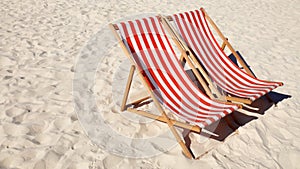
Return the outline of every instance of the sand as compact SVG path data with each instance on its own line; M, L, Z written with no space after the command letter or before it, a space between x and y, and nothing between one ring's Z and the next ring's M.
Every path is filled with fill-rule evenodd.
M51 168L90 168L203 168L300 168L300 116L298 110L300 105L299 76L300 3L294 0L280 1L276 0L264 1L257 0L241 2L237 0L219 1L162 1L158 0L130 1L99 1L93 0L65 1L2 0L0 4L0 43L0 93L0 168L32 168L36 169ZM108 28L108 23L142 16L158 14L169 14L196 9L203 6L233 45L243 56L259 78L284 82L284 86L277 89L270 95L278 102L276 107L267 103L264 97L253 104L261 108L260 114L243 110L234 114L241 122L237 133L232 131L223 142L192 134L192 149L200 156L202 152L209 151L198 160L189 160L182 155L180 146L176 144L166 125L125 113L120 113L119 108L129 68L129 63ZM136 79L130 100L146 94ZM140 140L131 138L142 138L151 141L144 144ZM156 112L152 105L144 107ZM117 133L118 137L111 137L113 133Z

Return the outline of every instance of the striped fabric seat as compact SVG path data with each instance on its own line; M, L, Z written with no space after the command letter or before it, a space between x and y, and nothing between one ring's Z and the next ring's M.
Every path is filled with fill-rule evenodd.
M131 54L132 58L138 69L139 73L143 73L143 76L160 103L180 118L185 120L202 128L216 121L237 109L238 109L238 106L225 104L211 100L198 89L189 78L179 62L158 18L156 17L151 17L133 21L123 22L117 24L121 36Z
M177 29L181 36L187 44L195 54L197 58L202 64L205 68L212 79L221 89L230 94L236 96L249 99L253 101L264 95L282 84L278 82L272 82L261 80L251 76L242 70L235 64L228 57L221 48L215 39L209 27L203 11L199 10L192 11L183 13L175 14L172 17L175 23Z

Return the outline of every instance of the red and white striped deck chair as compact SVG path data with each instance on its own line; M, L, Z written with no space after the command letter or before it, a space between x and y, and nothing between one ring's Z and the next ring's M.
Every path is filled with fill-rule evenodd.
M190 152L175 129L173 125L191 130L200 134L203 128L229 114L240 107L234 104L227 104L214 101L209 98L200 91L189 78L178 60L165 32L157 16L132 21L124 22L117 24L110 24L111 29L118 40L125 53L129 57L133 64L129 76L123 101L121 106L121 110L126 110L132 112L167 123L175 137L183 149L183 151L187 157L192 158L192 156ZM154 115L145 111L138 110L135 108L130 108L126 104L131 82L135 67L137 68L138 74L145 87L146 87L155 105L160 112L161 116ZM163 106L169 110L187 123L176 121L168 117ZM143 98L133 103L136 104L145 100L144 98Z
M198 67L203 66L210 78L206 81L213 80L226 94L226 100L236 101L243 103L250 104L255 100L266 94L277 87L284 84L280 82L272 82L256 78L244 61L237 53L212 20L202 8L198 10L175 14L167 19L174 21L176 26L174 33L184 46L188 46L184 50L188 51L191 58ZM224 49L226 44L230 50L245 71L240 68L225 54ZM223 41L221 47L217 42L208 24L209 23L216 31ZM168 26L172 28L169 23ZM271 99L267 96L269 100Z

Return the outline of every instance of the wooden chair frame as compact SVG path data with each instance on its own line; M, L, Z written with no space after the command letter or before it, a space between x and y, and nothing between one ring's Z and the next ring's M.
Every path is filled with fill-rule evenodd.
M182 57L186 60L190 60L188 59L189 57L200 71L204 78L207 83L201 82L201 85L208 87L212 91L216 92L218 96L218 98L223 98L220 95L213 84L207 73L204 69L203 67L196 58L193 53L186 44L183 39L179 36L175 30L169 22L169 21L173 21L172 17L170 16L165 17L161 16L160 16L163 24L167 29L168 31L176 42L175 43L178 47L185 51L190 55L183 55ZM220 49L224 50L226 46L227 46L237 60L238 62L246 72L248 74L253 77L255 77L255 76L246 63L241 57L234 49L228 40L223 34L217 26L204 9L204 8L199 9L204 13L205 17L213 28L217 33L219 35L223 42ZM253 101L247 98L235 97L236 96L226 95L225 98L226 101L232 102L232 101L246 104L250 105ZM274 103L274 102L269 96L267 92L266 96L268 100ZM205 80L198 77L200 76L196 76L199 81ZM179 60L183 60L183 58L179 58L181 59ZM194 69L192 69L194 73L195 73ZM212 94L208 94L209 97Z
M195 158L192 152L186 145L179 135L175 127L179 127L186 130L200 134L202 131L211 135L218 137L218 135L212 132L203 129L196 125L193 125L175 120L170 118L154 95L149 85L145 80L140 72L137 72L139 78L143 84L146 88L149 94L149 96L141 98L137 100L130 103L127 103L128 98L133 78L136 67L134 62L132 59L129 51L120 37L117 32L118 26L114 24L108 24L113 33L116 39L118 40L119 44L125 53L125 55L129 58L132 63L129 74L121 105L121 111L127 111L141 115L161 122L167 123L171 131L175 137L177 141L181 147L185 156L190 159ZM136 109L138 108L132 108L128 106L133 105L137 105L149 99L152 99L156 107L161 115L157 115L141 110ZM231 122L226 118L229 116L226 116L225 119L228 125L233 129L235 129ZM195 67L190 62L190 66L195 70ZM182 54L185 58L186 53L184 50ZM196 76L201 77L199 73L197 72ZM204 89L208 92L210 92L209 88ZM200 79L201 83L205 81ZM237 104L240 108L242 106ZM233 103L228 103L231 104Z
M181 147L185 156L191 159L195 157L193 155L192 153L181 138L178 133L174 126L180 127L186 129L193 131L200 134L202 129L199 126L187 124L182 122L177 121L168 117L165 111L160 104L154 95L147 82L143 78L141 73L137 73L141 81L146 88L150 96L145 98L142 98L130 104L137 104L151 97L156 107L161 114L161 116L156 115L146 112L147 111L138 110L134 108L128 108L126 103L128 98L129 93L133 77L135 70L134 62L131 57L129 52L124 43L121 39L117 32L118 28L116 25L110 24L109 23L110 28L112 31L117 40L118 40L119 44L125 53L127 57L131 60L132 64L129 75L121 107L121 111L127 110L128 111L134 113L153 119L166 123L167 123L171 131L175 137L177 141Z

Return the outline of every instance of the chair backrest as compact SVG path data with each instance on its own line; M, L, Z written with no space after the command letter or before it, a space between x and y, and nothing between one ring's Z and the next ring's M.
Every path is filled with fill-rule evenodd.
M225 91L240 97L247 97L254 100L279 85L278 83L274 82L275 83L260 80L249 75L245 72L240 69L237 65L233 63L220 47L210 29L206 19L203 11L199 10L194 10L196 11L192 11L176 14L175 13L172 17L175 23L177 29L181 36L187 44L195 54L197 58L202 64L205 68L212 79L220 87ZM250 86L252 90L247 90Z
M123 22L117 24L123 42L131 54L133 60L149 85L151 89L159 101L166 107L181 118L202 128L219 119L229 113L238 108L236 105L227 105L211 100L200 91L189 78L178 60L166 34L160 22L158 17L150 17L133 21Z

